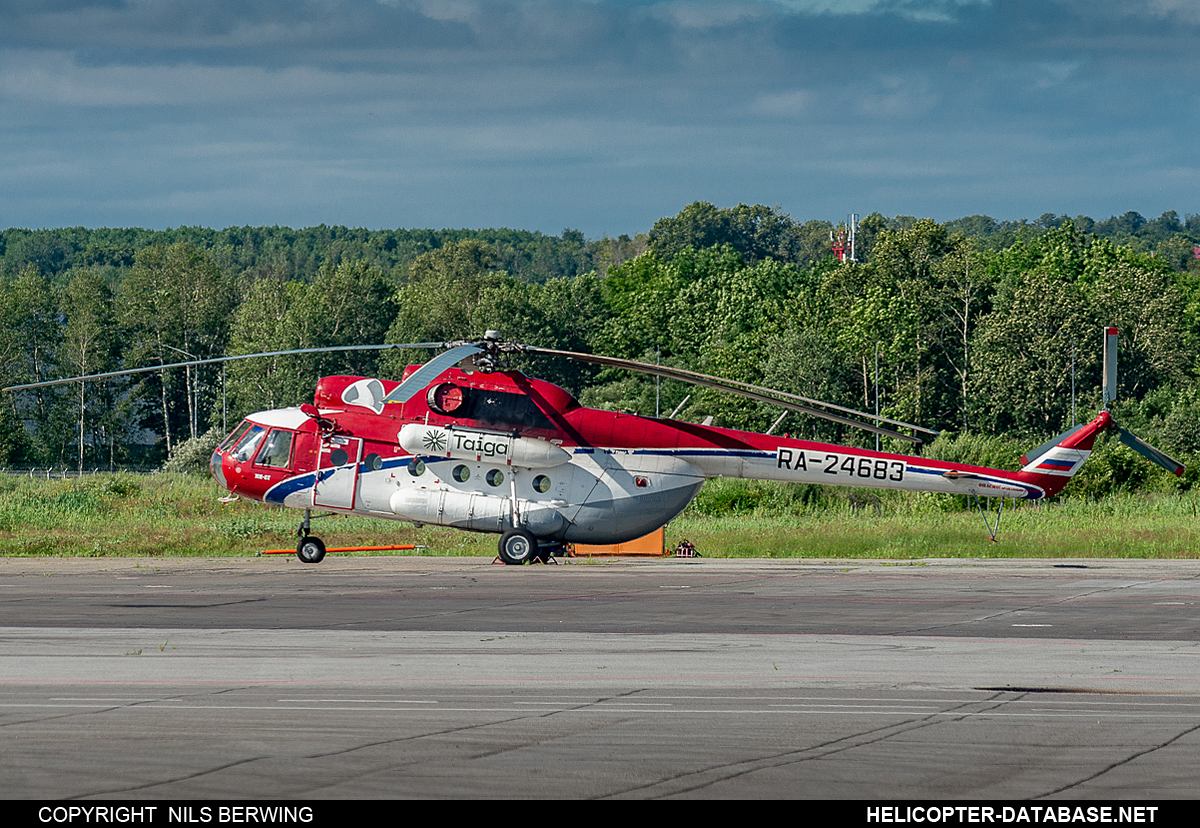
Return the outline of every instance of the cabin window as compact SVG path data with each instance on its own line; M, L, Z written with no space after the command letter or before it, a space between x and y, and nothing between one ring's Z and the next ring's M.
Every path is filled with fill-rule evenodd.
M409 474L414 477L418 477L422 475L426 467L424 462L419 458L413 458L408 463L407 467Z
M496 487L502 484L504 480L504 473L497 469L492 469L487 472L486 476L486 480L489 485Z
M289 465L292 443L293 432L284 430L272 430L257 461L257 465L278 468L285 468Z
M545 475L539 475L534 478L532 484L534 489L538 492L543 494L549 491L551 487L551 481L549 477Z
M246 462L253 456L266 432L262 426L250 424L250 428L244 432L242 437L236 442L230 453L237 462Z
M464 483L468 481L470 477L470 469L464 465L458 465L453 470L452 475L455 480L460 483Z

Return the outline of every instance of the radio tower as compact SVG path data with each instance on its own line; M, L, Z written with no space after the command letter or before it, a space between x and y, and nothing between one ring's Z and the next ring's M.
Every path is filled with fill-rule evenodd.
M846 225L830 232L831 249L836 258L840 261L856 261L856 242L857 214L850 214Z

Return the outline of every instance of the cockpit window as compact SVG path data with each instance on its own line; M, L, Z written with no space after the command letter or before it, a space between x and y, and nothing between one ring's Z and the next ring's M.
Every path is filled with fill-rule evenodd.
M243 421L235 430L228 435L218 448L218 451L224 451L238 442L252 425L249 421Z
M266 432L262 426L250 424L250 427L235 444L229 455L239 462L248 461L254 454L259 444Z
M261 466L285 468L289 465L293 433L286 430L272 430L265 446L258 457L257 464Z

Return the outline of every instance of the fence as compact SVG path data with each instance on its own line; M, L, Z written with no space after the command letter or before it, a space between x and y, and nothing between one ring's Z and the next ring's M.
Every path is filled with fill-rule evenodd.
M151 466L128 466L111 469L95 467L90 469L86 467L81 471L77 466L70 467L62 466L36 467L27 467L20 466L0 468L0 474L16 477L24 477L42 479L65 479L90 476L98 474L121 473L148 475L157 473L159 468Z

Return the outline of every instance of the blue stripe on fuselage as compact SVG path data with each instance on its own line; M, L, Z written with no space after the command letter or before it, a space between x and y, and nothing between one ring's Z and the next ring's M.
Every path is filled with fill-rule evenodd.
M290 495L303 490L312 488L315 482L315 473L309 473L286 479L274 485L265 493L263 498L264 502L281 503Z

